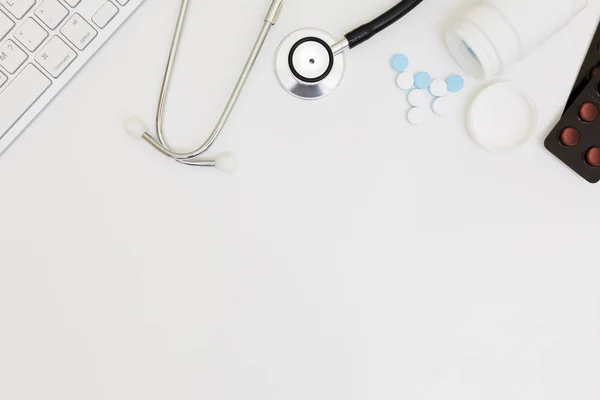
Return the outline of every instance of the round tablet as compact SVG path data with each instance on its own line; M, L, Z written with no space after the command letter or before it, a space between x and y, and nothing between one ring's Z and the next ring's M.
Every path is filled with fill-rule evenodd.
M443 79L436 79L434 80L433 80L429 87L429 90L431 94L435 97L440 97L444 96L447 92L448 91L448 87L446 83Z
M600 76L600 66L597 66L588 71L587 77L590 81L599 76Z
M592 147L587 151L586 156L586 160L589 165L595 167L600 167L600 148L596 147Z
M408 67L409 63L409 60L407 56L403 54L398 54L393 57L392 62L392 66L397 72L401 72L405 71Z
M567 127L561 131L560 136L560 142L565 146L569 147L573 147L577 145L581 140L581 134L576 128L572 127Z
M407 114L407 121L413 125L418 125L422 124L425 120L425 112L423 108L421 107L414 107L409 110Z
M459 92L464 89L465 82L464 81L463 77L459 75L452 75L447 79L446 84L447 82L448 91L452 92L453 93Z
M408 90L412 88L414 84L414 78L412 74L407 72L403 72L398 75L397 80L397 85L400 89L404 90Z
M427 89L430 85L432 81L432 78L430 74L426 72L420 72L414 77L415 85L418 89Z
M595 104L591 102L586 102L580 107L579 112L579 116L582 121L587 122L593 122L597 120L600 116L600 108Z
M440 116L445 116L448 110L447 100L444 98L439 98L435 99L432 104L432 109L434 113Z
M425 105L427 101L428 96L426 92L423 90L417 89L413 89L408 95L408 100L409 104L415 107L420 107Z

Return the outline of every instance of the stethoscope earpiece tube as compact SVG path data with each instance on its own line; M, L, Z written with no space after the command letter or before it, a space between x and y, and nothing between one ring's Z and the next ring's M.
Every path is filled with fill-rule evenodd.
M150 134L145 124L138 118L132 118L125 122L125 130L133 137L144 140L158 151L182 164L201 167L211 167L227 173L232 173L236 170L235 159L231 153L222 153L210 159L199 158L210 149L219 136L227 122L241 94L271 28L277 22L284 0L272 0L271 5L264 20L263 25L232 93L215 127L204 143L194 150L187 152L178 152L172 149L166 142L163 131L163 121L168 92L181 37L188 10L189 0L182 0L162 85L156 119L156 137Z
M420 4L423 0L403 0L386 12L372 21L361 26L345 35L350 49L351 49L370 39L378 33L390 26L409 13Z

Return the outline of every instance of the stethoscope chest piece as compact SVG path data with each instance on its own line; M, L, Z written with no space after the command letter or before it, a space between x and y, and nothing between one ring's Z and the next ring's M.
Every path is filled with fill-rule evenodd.
M335 56L331 47L336 44L336 39L324 31L312 28L295 31L284 39L277 52L276 61L276 72L279 82L287 92L300 99L313 100L324 98L333 92L339 85L344 77L345 69L345 57L342 51Z

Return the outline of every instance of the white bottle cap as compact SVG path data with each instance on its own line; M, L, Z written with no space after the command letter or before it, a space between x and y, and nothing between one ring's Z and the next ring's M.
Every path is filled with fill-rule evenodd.
M528 94L510 82L498 82L488 86L478 93L472 101L467 112L467 126L470 136L481 148L493 152L507 152L518 148L527 142L534 134L537 124L537 107Z

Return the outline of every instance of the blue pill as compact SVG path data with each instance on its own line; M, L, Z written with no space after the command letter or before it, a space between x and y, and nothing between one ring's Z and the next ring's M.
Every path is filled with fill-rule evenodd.
M409 60L407 56L403 54L398 54L393 57L392 62L392 66L396 72L403 72L407 69L409 64Z
M448 91L454 93L459 92L464 89L465 84L464 79L459 75L455 75L451 76L447 79Z
M415 77L415 87L419 89L428 89L432 82L432 78L430 74L426 72L419 72Z

